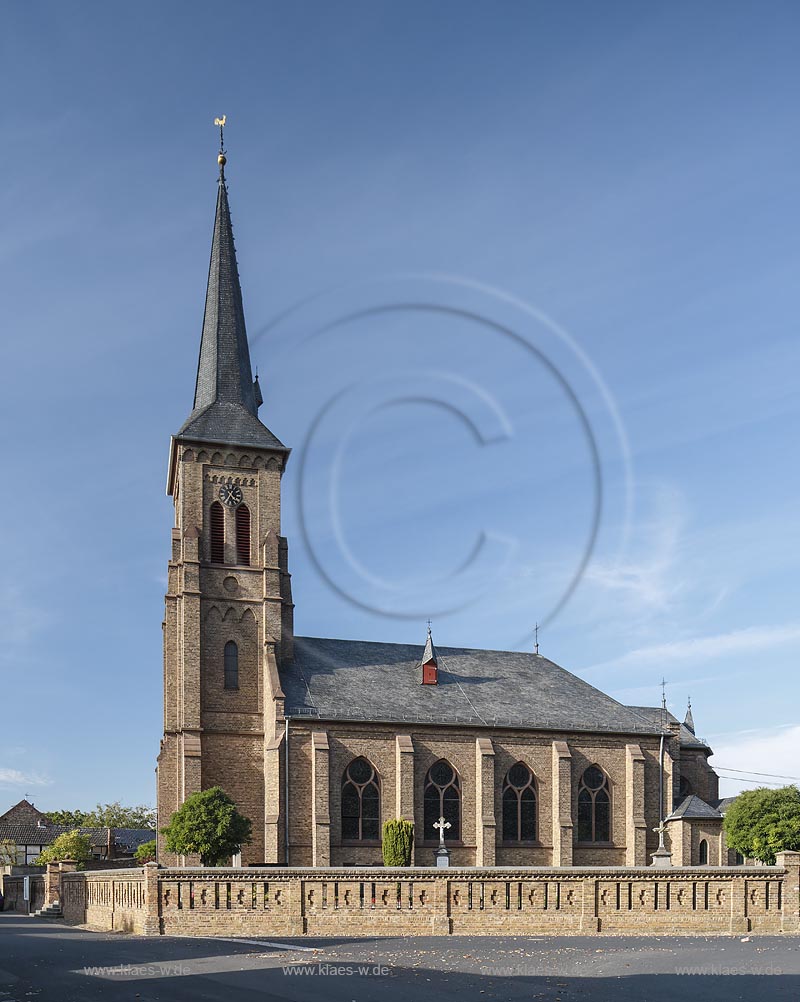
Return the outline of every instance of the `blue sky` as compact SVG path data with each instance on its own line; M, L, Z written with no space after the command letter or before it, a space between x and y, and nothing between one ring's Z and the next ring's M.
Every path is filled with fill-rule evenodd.
M98 801L154 802L154 767L161 727L161 620L172 514L163 490L169 441L191 407L215 195L215 115L227 113L228 179L249 331L266 398L261 419L294 450L283 485L298 633L423 643L428 612L440 646L525 647L538 618L542 653L626 702L657 704L663 675L671 708L681 715L690 692L699 733L713 743L718 766L797 775L800 619L797 613L800 254L798 232L797 5L789 3L569 3L62 4L7 2L1 41L6 143L0 254L4 325L1 405L5 470L0 587L4 617L0 807L27 792L43 807L90 806ZM598 496L582 413L595 440L602 486L599 532L579 586L552 616L585 552Z

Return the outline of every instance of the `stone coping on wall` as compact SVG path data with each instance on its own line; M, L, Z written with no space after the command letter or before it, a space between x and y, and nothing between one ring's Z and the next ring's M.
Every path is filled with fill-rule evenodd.
M159 867L157 871L160 878L166 876L172 877L190 874L263 879L268 876L272 878L307 876L319 879L328 876L352 876L364 879L370 878L438 877L474 877L480 874L493 874L505 876L520 874L528 876L547 875L562 878L596 876L624 876L668 877L673 875L698 874L723 877L780 875L785 872L784 866L703 866L642 867L603 866L535 867L516 866L474 867L382 867L374 866L352 867L204 867ZM119 874L133 871L102 871Z

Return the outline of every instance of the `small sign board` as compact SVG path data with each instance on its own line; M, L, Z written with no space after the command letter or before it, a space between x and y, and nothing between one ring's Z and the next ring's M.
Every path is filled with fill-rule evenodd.
M30 876L23 876L23 901L30 901Z

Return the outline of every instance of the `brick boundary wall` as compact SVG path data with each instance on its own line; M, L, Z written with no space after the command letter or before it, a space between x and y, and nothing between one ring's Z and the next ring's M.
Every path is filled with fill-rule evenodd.
M101 929L150 935L255 936L538 935L601 934L681 935L800 933L800 853L782 853L775 867L595 868L452 868L440 871L430 868L203 868L159 869L154 863L138 869L89 872L61 872L61 900L65 921Z
M2 879L3 901L3 910L21 913L33 912L43 907L45 903L45 877L42 873L30 874L31 902L26 902L23 897L23 875L5 875Z

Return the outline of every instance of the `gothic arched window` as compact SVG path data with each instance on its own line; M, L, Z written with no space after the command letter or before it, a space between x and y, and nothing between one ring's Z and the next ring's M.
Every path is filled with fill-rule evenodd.
M238 645L233 641L229 641L225 644L224 653L224 685L225 689L238 689L239 685L238 654Z
M699 865L708 865L708 851L709 849L707 839L701 839L699 845Z
M342 780L341 803L341 831L343 840L354 841L378 841L380 836L380 795L378 777L372 764L366 758L360 757L353 760L346 769Z
M242 565L249 566L250 562L250 512L246 505L242 504L235 511L237 564Z
M224 563L225 552L224 549L224 511L222 506L218 501L214 501L210 508L210 554L212 563Z
M518 762L509 769L504 781L502 793L502 816L503 822L502 837L504 842L532 842L536 840L537 822L537 801L535 781L533 774L526 764Z
M432 826L441 816L452 826L446 830L446 839L459 841L461 837L460 815L461 799L460 781L458 775L448 761L441 759L432 766L427 774L424 791L424 809L423 840L438 840L438 830Z
M681 776L679 780L679 785L678 796L681 801L692 794L692 788L690 782L685 776Z
M585 770L581 779L578 795L578 842L604 843L610 841L611 802L608 778L599 766L593 765Z

